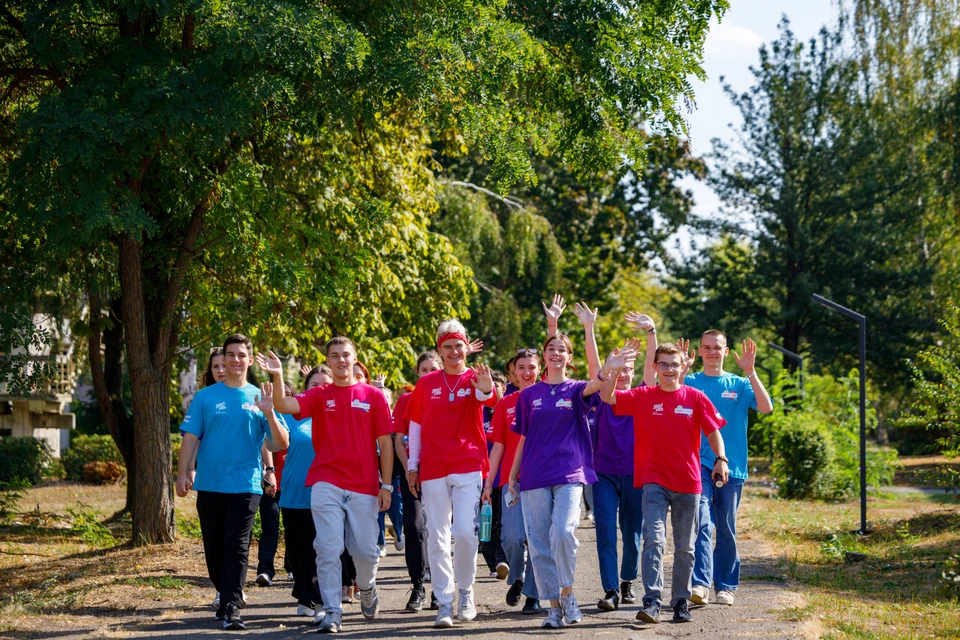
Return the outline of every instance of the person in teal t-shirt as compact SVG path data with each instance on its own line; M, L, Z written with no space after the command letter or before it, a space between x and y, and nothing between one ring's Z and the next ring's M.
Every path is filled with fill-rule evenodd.
M245 577L252 526L262 493L262 471L261 448L265 441L269 450L276 451L285 449L289 443L288 431L273 409L272 384L264 383L260 389L246 382L247 371L253 361L252 344L244 335L236 334L227 338L223 348L227 374L224 380L197 392L180 427L183 435L177 478L177 494L184 498L191 489L197 489L197 508L204 544L205 557L209 576L220 595L217 617L226 629L244 629L245 625L239 614ZM193 459L197 459L197 469L189 468Z
M736 376L723 370L724 357L730 352L724 334L716 330L708 330L701 336L700 349L704 371L686 376L684 384L701 391L707 396L727 422L723 435L730 472L729 481L717 488L709 475L716 458L706 439L702 437L700 454L702 483L698 537L695 546L695 560L691 601L698 604L708 604L710 586L715 587L717 604L733 605L733 592L739 587L740 561L736 544L736 513L739 506L743 484L747 477L748 446L747 441L748 413L750 408L765 413L771 412L774 404L755 371L756 344L748 339L742 342L742 357L734 351L734 358L748 377ZM714 530L717 536L716 548L711 544Z

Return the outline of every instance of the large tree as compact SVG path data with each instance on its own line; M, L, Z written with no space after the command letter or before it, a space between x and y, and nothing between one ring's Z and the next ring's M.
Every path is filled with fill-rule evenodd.
M134 477L133 533L136 544L172 540L175 534L169 459L168 385L182 330L198 310L216 317L220 327L247 312L253 293L270 298L264 327L294 321L294 309L328 312L349 288L348 304L363 305L363 285L355 279L371 261L370 242L396 242L378 228L410 194L394 188L377 139L397 128L427 126L443 146L477 149L489 157L496 179L505 185L535 178L529 151L551 153L584 170L610 169L625 157L642 162L646 141L637 119L656 132L676 132L682 127L676 104L691 93L686 77L698 73L708 22L727 7L725 0L685 2L432 2L415 6L398 2L92 0L84 3L19 0L0 8L0 133L3 139L0 200L8 292L28 294L69 286L101 294L100 307L117 309L110 322L121 322L132 393ZM408 305L396 305L380 318L381 328L398 316L417 318L449 310L443 299L464 299L465 285L455 283L452 291L421 290ZM443 244L398 225L398 236L425 257ZM341 330L335 315L315 324ZM455 275L460 266L446 262L435 267ZM311 185L301 184L301 171L312 172Z

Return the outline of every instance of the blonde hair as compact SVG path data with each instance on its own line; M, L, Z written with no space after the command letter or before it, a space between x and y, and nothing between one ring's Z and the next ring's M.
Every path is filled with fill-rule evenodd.
M439 326L437 332L437 339L439 340L440 336L450 333L460 333L466 336L467 332L464 326L456 319L449 319L442 322Z

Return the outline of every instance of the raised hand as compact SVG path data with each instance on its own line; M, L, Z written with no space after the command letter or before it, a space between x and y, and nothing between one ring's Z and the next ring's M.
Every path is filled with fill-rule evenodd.
M283 376L283 365L279 357L273 351L267 351L268 355L266 356L261 352L256 354L255 359L258 366L271 376Z
M615 348L608 356L603 366L603 370L608 373L620 369L636 360L638 353L636 346L631 346L631 341L627 341L623 348Z
M302 365L300 369L300 372L301 376L305 376L314 368L308 365Z
M480 340L475 340L468 344L467 347L466 355L474 354L475 353L479 353L483 351L484 343Z
M566 305L563 297L556 293L553 297L552 304L548 307L545 302L542 302L545 313L547 317L548 325L556 325L560 316L564 310Z
M584 327L594 326L598 313L598 307L592 310L584 303L578 301L575 305L573 313L580 320Z
M483 364L477 364L472 367L476 377L470 381L472 386L485 394L491 393L493 389L493 380L490 367Z
M264 382L260 384L261 393L256 403L258 408L265 414L268 414L274 410L273 392L274 386L272 382Z
M385 389L385 382L386 378L385 374L377 374L370 383L371 385L380 389Z
M755 372L755 364L757 347L753 340L748 338L742 341L742 356L733 351L733 355L737 363L748 377Z
M690 347L690 340L688 339L679 338L676 344L682 353L684 371L688 371L695 364L696 358L696 350Z
M625 313L624 319L632 328L638 331L648 331L655 328L655 324L652 318L648 315L633 311Z

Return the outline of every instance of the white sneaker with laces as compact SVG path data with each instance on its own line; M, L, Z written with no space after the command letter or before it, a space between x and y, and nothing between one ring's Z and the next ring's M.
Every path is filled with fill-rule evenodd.
M445 605L440 605L435 623L433 628L451 628L454 626L453 617L453 604L447 604Z
M324 621L326 614L325 610L318 606L319 607L315 609L315 613L313 617L313 625L315 626L319 625Z
M542 628L549 628L558 629L564 627L563 612L561 608L551 608L548 611L547 615L542 624Z
M351 604L354 602L352 590L352 586L343 586L341 593L341 604Z
M563 613L563 622L568 625L578 623L582 621L582 614L579 608L575 595L571 593L570 595L565 596L561 596L560 600Z
M709 605L709 590L707 587L700 585L692 586L690 601L698 605Z
M272 580L267 573L262 573L257 575L255 581L258 585L263 587L272 586Z
M221 592L217 591L215 593L215 597L210 605L214 607L219 607L220 603L220 593Z
M379 553L380 557L385 557L387 554L387 550L385 545L381 545L383 546L379 546Z
M477 610L474 601L474 593L472 588L466 590L462 589L459 590L459 607L457 619L461 621L470 621L476 618L477 614Z
M316 613L314 609L301 604L298 606L296 616L314 617Z
M734 603L734 592L727 590L722 590L717 592L715 602L718 604L732 606Z

